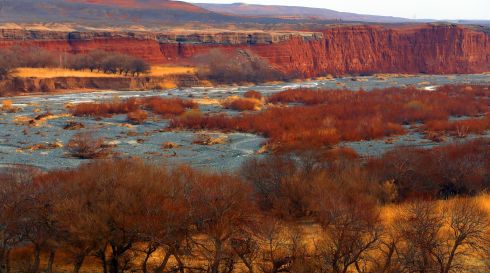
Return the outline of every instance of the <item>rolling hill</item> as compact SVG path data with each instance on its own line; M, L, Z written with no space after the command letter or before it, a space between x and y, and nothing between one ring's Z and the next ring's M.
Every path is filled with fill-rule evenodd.
M269 6L234 4L227 5L193 4L181 1L157 0L0 0L0 23L70 23L84 25L120 26L125 25L158 26L169 26L193 24L227 25L231 24L238 25L276 25L287 24L291 25L310 24L324 24L344 22L403 22L407 19L388 17L361 15L350 13L344 13L323 9L317 9L297 7Z
M112 7L116 7L130 9L136 9L140 10L151 9L156 9L163 10L161 9L180 10L185 11L193 13L210 13L209 11L189 3L184 2L180 1L160 0L65 0L65 2L77 3L82 4L87 4Z
M242 3L226 4L217 4L195 3L196 6L218 13L240 16L261 17L287 18L290 19L306 19L329 20L355 21L364 22L389 23L411 22L411 20L403 18L384 16L380 16L366 15L336 11L327 9L292 6L259 5L246 4Z
M143 25L182 24L194 22L227 23L241 20L235 16L221 15L204 9L185 2L153 0L0 0L0 22L17 23L68 23L110 25Z

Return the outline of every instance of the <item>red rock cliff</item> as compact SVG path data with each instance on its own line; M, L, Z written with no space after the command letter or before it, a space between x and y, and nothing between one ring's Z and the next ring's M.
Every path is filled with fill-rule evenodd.
M283 45L276 44L266 47L260 46L255 49L256 52L288 71L297 71L306 76L327 73L337 74L382 72L397 73L427 73L438 74L461 73L477 73L490 71L490 35L477 31L457 26L435 26L392 28L365 26L355 27L335 27L323 31L324 36L323 40L306 42L295 39Z
M461 73L478 73L490 71L490 36L482 31L454 25L425 25L394 27L360 25L356 26L337 26L328 28L318 33L282 33L278 34L256 33L230 33L179 35L142 33L91 33L25 32L0 30L0 47L16 45L27 46L37 46L58 52L81 53L96 49L121 52L141 57L153 63L175 63L187 61L190 57L213 48L228 50L237 48L248 49L269 60L271 64L285 72L305 77L328 74L385 73L427 73L438 74Z

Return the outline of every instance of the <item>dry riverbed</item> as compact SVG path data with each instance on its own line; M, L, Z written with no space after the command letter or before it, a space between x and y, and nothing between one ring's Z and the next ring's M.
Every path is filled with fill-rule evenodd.
M446 84L490 84L490 75L457 75L441 76L423 75L419 76L389 75L365 77L312 80L303 82L266 84L258 86L236 87L201 87L174 89L163 91L125 91L79 92L71 94L39 95L0 98L0 101L10 100L12 110L0 112L0 165L7 166L13 164L24 164L47 169L77 166L87 160L75 158L68 153L66 147L70 139L79 132L90 132L96 136L103 138L113 151L113 156L122 157L138 157L153 161L160 161L172 164L184 163L199 167L208 167L225 170L236 168L244 161L255 156L260 156L266 139L253 134L237 133L178 131L167 130L168 120L160 118L152 118L141 124L128 124L125 115L116 115L109 118L96 119L88 117L75 117L70 115L65 106L71 104L108 100L115 98L122 98L155 96L194 99L199 105L200 112L213 113L223 112L234 114L239 112L223 108L219 102L231 96L240 96L247 91L254 90L266 95L292 88L345 88L355 90L361 89L368 90L379 88L415 86L422 89L431 90L434 86ZM340 144L353 148L363 155L374 155L379 154L397 145L410 145L426 147L441 144L425 139L415 131L407 135L388 139L345 143ZM446 139L444 144L454 139Z

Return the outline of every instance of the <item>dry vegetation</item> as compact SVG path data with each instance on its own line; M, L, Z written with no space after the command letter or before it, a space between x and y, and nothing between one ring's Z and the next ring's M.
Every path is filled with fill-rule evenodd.
M253 90L251 90L244 93L244 95L245 98L251 98L259 100L262 100L263 97L261 93L260 92Z
M177 66L152 66L150 72L149 76L165 76L169 75L186 74L195 74L197 70L193 67Z
M71 138L67 145L67 148L70 155L82 159L88 159L103 158L109 156L111 152L111 149L105 143L103 138L96 138L92 133L88 132L81 132L83 133L78 133Z
M35 68L23 67L21 68L17 68L10 74L14 77L29 78L45 78L68 77L79 77L83 78L87 77L106 78L110 78L119 77L119 75L113 74L108 74L101 72L85 70L77 70L61 68Z
M143 99L142 100L143 107L147 108L154 113L160 115L164 117L175 116L183 114L187 109L195 109L199 106L192 100L185 100L178 98L172 98L168 99L157 97L152 97Z
M454 87L444 86L433 92L414 89L401 89L395 88L371 91L327 90L289 90L275 94L268 98L268 102L277 105L255 114L245 113L239 116L229 116L224 114L184 116L173 119L170 126L174 128L209 129L231 131L241 131L261 134L269 138L269 143L274 147L291 149L330 146L342 141L354 141L375 139L407 133L403 125L417 126L423 123L427 124L421 128L425 132L437 131L441 132L448 131L460 136L470 133L481 133L490 128L488 118L490 95L489 86L458 86ZM469 120L453 122L447 121L451 117L473 117ZM448 122L447 126L435 127L435 123L442 121Z
M21 77L34 77L41 78L64 77L118 77L115 75L124 76L136 76L151 73L151 68L149 64L143 60L132 56L118 53L113 53L97 50L84 54L73 54L64 55L62 58L49 51L35 47L27 48L13 47L0 50L0 80L10 76ZM172 69L159 68L155 68L154 72L160 75L165 72L171 73ZM182 68L176 68L175 71L182 71Z
M122 101L116 98L111 101L107 102L95 103L80 103L75 105L70 109L71 113L75 116L85 116L102 117L106 117L111 116L115 114L125 114L138 110L139 106L136 99L130 99Z
M219 83L257 83L282 79L285 79L285 75L281 72L273 67L266 60L247 50L242 50L228 51L215 49L206 53L196 56L193 61L197 67L197 73L200 78L207 79Z
M101 72L96 71L84 70L77 70L66 68L39 68L21 67L16 69L10 74L14 77L35 78L45 78L68 77L79 77L84 78L88 77L99 78L110 78L121 77L125 75L113 74L109 74ZM152 66L150 71L145 75L159 77L163 76L185 74L195 74L195 69L191 67L163 66Z
M141 124L145 122L147 120L148 116L147 112L143 110L139 109L136 110L128 113L127 116L128 121L129 121L134 124Z
M225 99L222 103L223 107L239 111L251 111L260 110L262 103L260 99L252 98L242 98L235 96L230 96Z
M18 111L21 108L14 106L12 101L10 100L4 100L2 101L2 105L0 109L0 110L4 112L14 113Z
M0 188L0 226L3 240L0 263L11 268L11 272L54 272L54 265L72 266L71 271L120 273L125 272L267 272L398 273L425 272L487 272L490 229L488 197L470 198L487 190L490 184L490 147L488 139L429 150L397 150L366 163L350 150L340 149L277 154L247 162L237 174L208 173L183 166L171 168L135 160L110 160L96 161L76 169L35 173L23 168L2 173ZM446 185L454 183L469 190L447 191ZM421 185L440 189L436 191L426 191ZM455 162L451 164L438 164L434 162Z
M13 48L0 49L0 79L4 79L8 77L12 71L14 69L18 67L33 67L37 68L54 67L58 64L55 55L45 50L37 48L31 48L11 47Z
M441 120L432 120L427 122L421 129L428 134L432 134L437 133L442 134L451 135L462 138L466 137L469 134L482 134L489 130L490 130L490 112L485 116L455 121Z
M178 98L146 97L148 98L132 98L125 100L113 99L112 101L83 103L77 104L70 108L71 113L76 116L107 117L117 114L128 114L128 120L136 123L140 123L145 121L147 117L147 113L143 109L159 115L163 117L170 117L183 114L188 109L193 109L197 108L197 104L191 100L185 100Z

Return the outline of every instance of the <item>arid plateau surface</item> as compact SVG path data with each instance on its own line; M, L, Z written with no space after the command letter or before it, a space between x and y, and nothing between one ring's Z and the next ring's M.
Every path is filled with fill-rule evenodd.
M266 138L258 135L238 132L224 132L168 129L169 119L153 116L139 124L129 123L125 115L116 115L100 118L77 116L72 115L68 108L81 103L110 101L149 97L178 98L193 100L198 103L199 111L204 114L226 113L232 116L240 113L223 107L221 102L231 96L242 96L246 91L255 90L266 96L282 91L295 88L318 89L331 89L368 90L390 87L414 87L431 92L437 86L449 84L490 84L490 74L470 74L468 75L400 75L381 77L349 77L290 83L281 83L244 87L202 87L184 88L161 91L114 91L22 96L5 98L0 99L8 102L14 111L3 111L0 115L0 163L4 166L23 164L46 169L60 168L77 166L87 160L72 157L67 151L68 142L76 133L87 132L104 139L105 145L110 146L112 151L111 157L135 157L172 164L186 163L198 167L211 167L215 169L228 170L236 168L246 159L257 156L261 156ZM351 147L363 156L378 155L390 148L402 145L428 147L459 140L450 137L441 142L436 142L426 139L418 132L410 131L405 135L374 140L351 142L342 142L337 145ZM490 137L488 131L482 137ZM197 140L205 138L207 143Z

